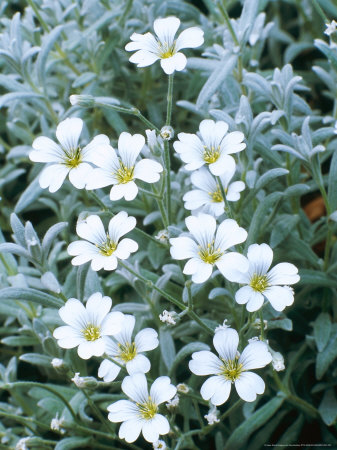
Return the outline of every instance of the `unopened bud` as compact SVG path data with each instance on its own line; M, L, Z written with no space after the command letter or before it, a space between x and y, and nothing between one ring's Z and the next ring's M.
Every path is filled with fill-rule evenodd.
M71 95L69 98L69 100L72 106L78 105L79 106L86 107L90 107L94 106L95 102L95 100L93 96L89 95Z
M97 380L93 377L81 377L79 373L77 372L72 379L71 379L78 388L82 389L86 388L90 389L94 389L96 388L98 384Z

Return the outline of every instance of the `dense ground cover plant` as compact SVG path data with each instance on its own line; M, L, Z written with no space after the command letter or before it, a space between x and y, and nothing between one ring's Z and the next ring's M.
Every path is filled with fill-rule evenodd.
M337 8L331 0L266 0L185 2L140 0L116 1L28 0L1 3L0 65L1 106L0 155L0 283L1 355L0 448L45 449L260 449L266 444L336 444L337 399L335 394L337 345L336 307L337 229L337 88Z

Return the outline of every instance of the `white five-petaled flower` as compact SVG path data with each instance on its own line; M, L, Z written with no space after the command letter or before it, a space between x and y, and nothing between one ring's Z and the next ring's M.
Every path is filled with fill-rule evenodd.
M86 189L90 190L113 185L110 192L110 200L119 200L124 197L128 201L132 201L136 196L139 190L134 180L138 179L148 183L154 183L158 181L163 168L158 162L150 159L143 159L136 161L145 143L145 138L139 134L132 135L126 132L122 132L118 140L118 157L115 150L110 146L102 147L97 150L93 158L93 163L99 167L92 170L86 185Z
M197 188L186 193L183 198L185 204L185 208L193 211L202 208L202 212L213 214L216 218L224 213L224 201L220 187L217 181L206 168L202 167L202 168L192 173L191 178L192 184ZM219 177L225 192L227 201L235 202L240 199L240 192L244 190L245 186L244 182L240 181L236 181L230 184L230 182L235 172L235 163L233 159L228 165L225 172Z
M241 151L246 148L246 144L242 142L244 138L244 133L237 131L227 133L228 129L228 124L223 121L214 122L208 119L201 122L199 128L199 134L181 133L178 134L178 141L175 141L173 145L175 150L180 156L183 162L186 163L185 168L190 171L198 169L203 166L207 165L212 174L216 176L222 175L226 171L227 167L233 165L234 159L230 155Z
M239 341L239 337L236 330L229 328L215 333L213 343L220 357L218 357L210 351L201 351L192 354L192 359L189 363L189 368L194 374L202 376L207 375L213 375L204 382L201 388L201 396L206 400L210 400L213 405L220 405L226 402L230 394L231 384L234 383L237 392L240 397L247 402L253 402L256 398L257 394L262 394L265 389L265 384L261 377L249 370L264 367L272 361L272 356L268 351L268 347L264 342L256 341L249 343L245 348L239 357L237 352Z
M77 223L76 231L79 237L87 240L81 240L73 242L68 246L68 253L76 258L72 259L72 265L80 265L90 261L92 270L97 271L103 268L105 270L112 270L116 269L118 263L118 259L124 260L129 258L130 254L138 250L138 245L133 239L125 238L118 242L121 237L133 229L136 225L136 219L125 212L121 211L110 220L108 228L108 233L106 233L102 222L99 216L95 215L90 215L83 221Z
M170 238L171 248L170 250L172 258L180 260L189 259L184 268L183 273L188 275L192 275L192 281L196 283L203 283L211 276L213 269L213 265L217 267L224 277L231 281L237 278L241 272L245 272L248 268L248 264L246 258L242 255L236 252L227 252L229 248L246 240L247 236L247 232L237 224L237 222L231 219L224 220L218 227L216 232L216 221L214 217L210 215L200 213L198 216L190 216L185 219L186 225L193 237L187 237Z
M141 353L152 350L159 346L158 334L153 328L146 328L137 333L133 340L132 336L135 324L135 317L131 315L125 315L121 331L114 335L113 339L109 338L105 341L105 350L106 354L114 359L121 365L125 365L127 371L130 375L137 372L147 373L150 369L151 365L149 359ZM105 382L110 382L114 380L120 371L121 367L106 358L101 364L98 371L98 376L104 379Z
M29 154L29 158L34 162L51 163L40 173L39 182L41 188L49 188L49 192L56 192L62 185L67 175L69 174L69 180L76 188L81 189L85 187L87 178L93 168L90 164L94 153L100 149L106 147L109 143L109 139L104 135L97 135L88 145L83 148L79 147L79 139L83 126L83 121L79 118L68 118L58 124L56 134L59 144L47 137L41 136L35 139L32 145L33 149Z
M294 301L294 294L293 289L288 286L297 283L300 278L298 274L298 270L293 264L287 263L279 263L269 271L273 258L273 250L266 244L254 244L248 247L247 259L249 266L248 271L244 274L239 274L233 281L246 285L237 290L235 298L236 302L240 304L246 304L249 312L257 311L263 305L265 296L276 311L283 311L286 306L290 306Z
M122 383L122 391L132 400L120 400L108 406L109 413L108 417L111 422L123 422L119 430L119 437L130 443L135 441L142 431L145 440L152 443L158 441L160 435L164 435L168 433L170 428L168 420L162 415L158 413L159 405L171 399L176 393L176 387L170 384L170 378L166 376L162 376L156 379L152 385L149 394L146 377L143 373L138 373L125 377Z
M335 32L336 32L337 26L337 22L334 20L332 20L331 23L326 23L326 29L323 33L329 36Z
M132 42L128 43L125 48L128 51L137 51L129 58L130 62L137 64L137 67L145 67L151 65L159 59L162 68L166 74L171 74L175 71L182 71L186 66L187 61L185 55L179 51L184 48L195 48L201 46L204 41L203 32L200 28L196 27L189 28L185 30L175 39L176 33L180 25L180 20L175 17L169 17L156 19L153 26L156 36L155 38L152 33L148 32L143 35L137 33L133 33L130 38Z
M59 311L60 318L68 325L59 327L55 329L53 335L58 341L58 345L63 348L73 348L77 347L78 355L83 359L88 359L93 356L102 356L105 350L105 339L119 332L123 324L124 316L122 312L110 312L112 302L111 298L102 295L98 291L90 296L85 306L78 300L74 298L69 299Z

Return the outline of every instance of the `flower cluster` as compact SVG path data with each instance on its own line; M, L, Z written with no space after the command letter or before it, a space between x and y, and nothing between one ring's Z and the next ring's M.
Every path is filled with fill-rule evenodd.
M218 287L225 283L229 293L238 305L244 305L249 313L254 313L268 303L277 311L282 311L294 302L294 292L290 286L299 281L298 269L291 263L278 263L272 269L273 251L267 243L249 245L246 254L241 246L249 236L235 213L237 203L246 187L237 155L246 148L244 133L223 121L201 120L197 134L180 132L172 147L184 165L180 172L192 189L182 194L185 208L192 214L184 219L188 232L182 232L179 222L170 238L170 187L169 140L175 136L169 118L157 138L158 129L145 131L148 138L148 147L143 135L121 132L115 150L106 135L99 135L86 145L79 144L84 121L78 118L66 118L56 128L57 143L47 137L39 137L34 140L30 160L47 164L39 176L40 186L54 192L60 189L67 176L74 188L90 191L110 187L109 197L119 209L121 200L132 202L140 191L156 198L163 220L164 229L155 236L149 236L152 244L169 249L172 259L186 262L182 274L192 277L185 285L202 284L218 276ZM120 423L119 437L131 444L142 434L145 440L154 444L154 448L166 448L165 441L159 441L159 436L169 434L170 426L166 417L159 412L166 401L166 409L172 413L180 407L179 395L189 395L189 386L179 383L178 391L167 376L160 376L154 380L149 392L146 374L151 370L151 362L144 353L159 347L158 332L151 328L138 329L135 316L111 309L112 299L97 291L89 297L85 305L79 299L71 298L58 310L64 325L56 328L53 334L61 348L68 349L77 348L78 357L86 360L92 357L100 358L98 377L111 384L121 373L124 377L120 387L127 398L108 405L108 417L111 422ZM263 368L272 362L275 371L284 370L283 356L270 350L263 340L264 327L260 318L261 339L248 339L249 335L242 334L248 345L239 353L239 333L226 324L227 320L222 317L223 324L214 329L213 344L219 356L207 350L194 352L188 366L192 373L199 376L212 375L202 384L200 393L204 400L210 401L210 411L204 416L210 426L219 422L217 406L227 402L233 384L240 398L251 403L266 389L262 378L250 370ZM69 244L67 250L75 267L90 262L92 271L113 271L119 266L143 282L145 278L124 262L138 250L138 242L124 235L136 229L136 218L122 210L112 216L106 228L99 215L83 213L77 221L76 232L80 239ZM186 56L179 51L184 48L196 48L203 44L203 31L196 27L186 29L175 39L181 21L174 17L155 20L153 27L156 35L134 33L126 47L126 51L137 51L129 59L139 67L148 66L158 60L165 73L170 75L186 68ZM159 316L159 322L174 326L186 314L193 314L193 301L189 298L188 308L178 300L174 305L182 305L180 314L165 309ZM80 389L97 385L98 381L91 377L81 377L77 371L72 379ZM52 429L63 433L63 419L56 416L52 422ZM142 183L154 184L161 181L161 195L154 185L152 192L144 190ZM165 295L159 284L145 279L146 285ZM53 358L52 366L59 369L64 366L64 361ZM97 194L90 192L104 207L104 214L108 210ZM167 194L167 211L163 211L163 194ZM208 332L213 330L199 319L199 325L205 325ZM169 77L169 93L174 80ZM154 310L158 307L149 301ZM249 322L254 323L255 315Z

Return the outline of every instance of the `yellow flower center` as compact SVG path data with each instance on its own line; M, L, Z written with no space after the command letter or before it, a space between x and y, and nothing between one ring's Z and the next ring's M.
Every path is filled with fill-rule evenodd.
M218 203L223 202L223 199L221 191L219 186L217 186L217 190L213 192L210 192L209 194L212 200L212 202ZM225 191L226 193L226 190Z
M263 292L267 289L269 285L268 283L268 279L266 275L262 275L254 274L251 279L250 282L250 284L251 288L257 292L263 293L261 292Z
M137 351L136 346L134 342L130 343L126 343L125 345L118 343L119 351L119 356L124 362L128 362L134 359L137 354Z
M145 419L146 420L150 420L154 418L157 413L158 409L157 405L153 402L150 396L149 396L147 401L144 403L137 403L138 408L141 418Z
M109 234L107 234L107 241L102 244L96 244L96 248L97 246L99 249L100 254L104 255L105 256L110 256L113 254L117 247L117 243L110 239Z
M214 265L216 261L218 261L223 254L220 249L215 250L214 245L214 241L211 242L213 243L209 243L206 248L201 248L203 247L199 246L200 250L199 250L198 254L202 260L206 263Z
M235 360L223 360L222 370L221 375L223 375L226 379L231 381L232 383L237 379L238 379L243 370L243 364L239 363L238 358L233 359Z
M118 184L125 184L133 180L134 170L134 166L130 167L131 168L127 167L120 161L120 167L115 173L116 179L117 177Z
M162 43L163 42L158 42L159 52L159 57L162 59L166 59L171 57L176 53L175 44L175 40L171 45L166 42Z
M206 163L209 164L213 163L217 161L220 155L220 147L215 148L213 145L211 148L204 146L203 158Z
M81 147L77 147L76 149L72 149L68 150L63 149L64 154L63 159L64 160L63 164L68 168L73 169L71 168L76 168L82 161Z
M94 341L100 338L100 327L97 326L92 324L88 324L82 331L83 334L85 339L88 341Z

